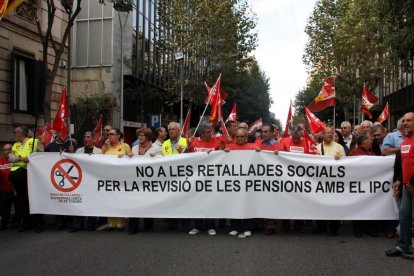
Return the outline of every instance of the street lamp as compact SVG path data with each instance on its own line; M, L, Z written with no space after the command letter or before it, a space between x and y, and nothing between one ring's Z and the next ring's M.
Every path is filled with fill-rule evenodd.
M175 53L175 61L183 61L181 62L180 71L180 122L181 128L183 125L183 72L184 56L183 52L179 52Z

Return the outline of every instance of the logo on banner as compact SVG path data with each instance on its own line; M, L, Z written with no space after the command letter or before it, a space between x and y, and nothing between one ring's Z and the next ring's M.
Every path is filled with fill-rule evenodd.
M72 160L68 159L63 159L58 162L52 167L50 175L51 179L53 185L58 191L66 193L71 192L78 188L81 183L82 179L82 171L80 167L77 163Z

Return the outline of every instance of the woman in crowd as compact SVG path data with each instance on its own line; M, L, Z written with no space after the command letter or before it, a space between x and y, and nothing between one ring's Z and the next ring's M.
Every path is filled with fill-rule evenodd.
M345 142L341 132L337 129L336 128L334 135L334 141L339 144L343 146L344 150L346 155L348 155L349 151L349 149Z
M157 150L157 147L151 142L153 135L151 129L147 128L142 128L137 131L139 144L132 148L132 153L129 157L138 156L143 156L152 157L156 155L161 155L161 152ZM137 233L139 229L139 218L129 218L128 233L130 235ZM154 225L154 218L144 218L144 231L153 231Z
M110 130L108 135L109 139L106 139L105 144L102 148L102 153L106 155L115 155L119 157L119 158L131 154L131 149L129 145L121 141L123 136L119 129L114 128ZM125 218L108 218L108 226L107 231L115 229L119 231L124 231L126 222Z

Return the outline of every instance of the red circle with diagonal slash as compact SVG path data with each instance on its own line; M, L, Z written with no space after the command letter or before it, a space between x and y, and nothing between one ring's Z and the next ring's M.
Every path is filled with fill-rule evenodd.
M50 176L51 178L52 183L56 189L62 192L71 192L77 188L81 184L82 176L82 171L80 167L77 163L72 160L68 159L64 159L59 161L52 167ZM72 184L72 187L66 188L59 186L59 185L56 181L55 177L55 173L58 169L59 170L67 181L71 184ZM78 175L78 179L75 181L67 172L62 166L62 164L65 164L68 163L72 165L77 169Z

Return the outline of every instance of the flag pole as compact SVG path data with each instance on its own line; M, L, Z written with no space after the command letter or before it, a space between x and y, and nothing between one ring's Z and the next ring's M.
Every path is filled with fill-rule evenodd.
M205 113L209 104L213 93L209 93L209 95L207 103L202 114L198 123L194 132L194 134L198 132L197 131ZM220 81L221 77L221 72L216 82L212 88L210 89L214 89L213 91L215 90L218 82ZM217 94L217 91L216 92Z
M336 127L336 123L335 125L336 121L336 104L335 102L333 109L333 127L335 130Z
M355 127L356 117L355 119L356 113L356 101L355 97L356 98L354 94L353 96L353 124Z

